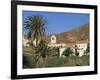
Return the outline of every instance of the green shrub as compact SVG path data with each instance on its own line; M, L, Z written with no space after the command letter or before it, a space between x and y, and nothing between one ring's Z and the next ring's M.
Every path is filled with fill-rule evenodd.
M65 67L72 66L88 66L90 62L89 59L90 58L89 55L85 55L81 57L75 56L70 56L62 57L56 56L48 55L45 60L45 63L43 63L41 62L42 58L42 57L39 59L38 64L35 64L34 57L33 59L33 54L27 53L29 54L23 54L23 68L37 68L50 67L63 67L67 66Z
M71 48L66 48L68 49L65 49L62 55L66 56L66 57L71 55L72 53L73 55L73 52Z
M64 58L56 56L50 56L52 57L49 56L46 61L46 67L60 67L64 65L66 61L66 58Z
M25 52L23 55L23 68L34 68L35 66L35 62L32 54L28 53L26 54Z

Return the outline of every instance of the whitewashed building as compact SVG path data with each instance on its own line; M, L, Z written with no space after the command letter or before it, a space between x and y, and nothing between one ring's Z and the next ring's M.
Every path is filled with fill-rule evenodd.
M50 39L50 41L48 45L50 47L59 47L60 55L61 57L65 49L67 49L69 46L73 51L75 53L75 46L77 46L77 52L79 53L79 57L83 56L85 51L86 51L89 41L88 40L86 41L79 41L75 43L71 43L73 44L69 43L69 45L67 42L67 44L63 42L57 42L57 37L54 35L52 35ZM31 40L24 37L23 38L23 45L26 46L31 46L28 44ZM33 43L36 47L36 40L34 40ZM39 43L39 42L38 41L38 43ZM74 54L74 55L75 55L76 54Z
M36 39L33 40L33 42L31 38L28 39L25 35L22 40L23 47L24 46L30 47L29 46L31 45L28 43L32 41L33 45L36 46ZM38 43L40 42L39 40Z
M24 36L22 39L22 42L23 46L31 46L28 44L30 41L30 40L25 38Z
M86 41L77 41L77 42L72 44L70 43L71 44L59 43L61 42L57 43L57 39L55 35L52 35L51 38L51 42L47 45L50 47L60 47L60 55L61 57L65 49L67 49L69 46L73 51L75 54L75 46L77 46L77 52L79 53L79 57L83 56L85 51L86 51L89 41L87 40L88 41L84 40ZM73 55L75 55L74 53Z
M64 43L57 43L57 39L55 35L52 35L51 38L51 42L47 45L50 47L65 47L67 45Z
M73 49L75 53L75 46L77 46L77 52L78 52L80 57L83 56L88 46L89 42L88 40L86 41L80 41L75 43L77 44L73 45L74 48Z

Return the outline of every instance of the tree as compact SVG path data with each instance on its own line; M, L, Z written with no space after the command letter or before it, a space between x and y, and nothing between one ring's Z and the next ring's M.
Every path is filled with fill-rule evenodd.
M72 52L71 48L66 48L68 49L65 49L62 55L66 56L66 57L71 55L72 53L73 55L73 50Z
M41 40L37 47L36 52L39 56L38 55L37 62L41 56L43 60L43 62L44 64L47 54L48 56L51 51L50 47L47 46L49 45L45 42L47 41Z
M24 29L27 30L27 38L30 38L32 41L28 44L31 44L32 47L33 41L34 39L36 42L35 46L33 44L33 47L35 47L35 51L36 52L32 52L36 54L33 54L33 57L35 61L35 63L36 65L38 61L40 57L40 56L45 57L45 56L42 51L42 54L38 54L39 49L40 51L40 46L41 42L39 45L39 40L42 39L43 36L45 36L46 25L47 23L45 19L44 20L43 16L39 15L33 15L29 17L28 17L24 23ZM42 47L44 48L43 45ZM44 50L43 48L42 50ZM39 51L39 53L40 53L40 52Z
M28 30L28 35L27 33L28 37L29 38L33 38L31 39L36 40L36 47L38 44L39 38L41 38L45 35L45 31L47 22L46 21L43 17L44 16L38 15L33 15L29 17L28 17L24 24L24 29Z

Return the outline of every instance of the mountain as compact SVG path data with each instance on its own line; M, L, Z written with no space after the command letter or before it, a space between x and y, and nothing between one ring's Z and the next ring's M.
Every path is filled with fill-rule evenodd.
M88 39L89 41L89 28L90 26L88 22L87 24L85 24L77 28L73 29L69 31L64 32L59 34L51 34L44 37L44 39L48 42L50 42L50 39L52 35L55 35L57 38L57 43L63 42L66 43L75 43L77 41L84 41Z

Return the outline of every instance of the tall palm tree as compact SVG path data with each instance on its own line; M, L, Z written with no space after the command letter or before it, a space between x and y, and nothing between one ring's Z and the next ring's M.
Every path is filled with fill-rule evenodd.
M46 25L47 23L43 16L39 15L33 15L29 17L28 17L24 23L24 29L28 31L27 36L27 38L31 38L32 39L31 43L33 44L33 39L35 42L35 54L33 55L35 62L36 65L38 61L40 56L42 55L40 54L36 54L39 52L37 52L39 45L38 47L39 42L38 44L40 38L41 40L43 36L45 36Z
M24 24L24 27L27 31L28 29L28 38L33 38L31 39L36 40L36 47L38 44L39 38L41 38L45 35L45 31L47 22L46 21L43 17L44 16L38 15L33 15L29 17L28 17Z

